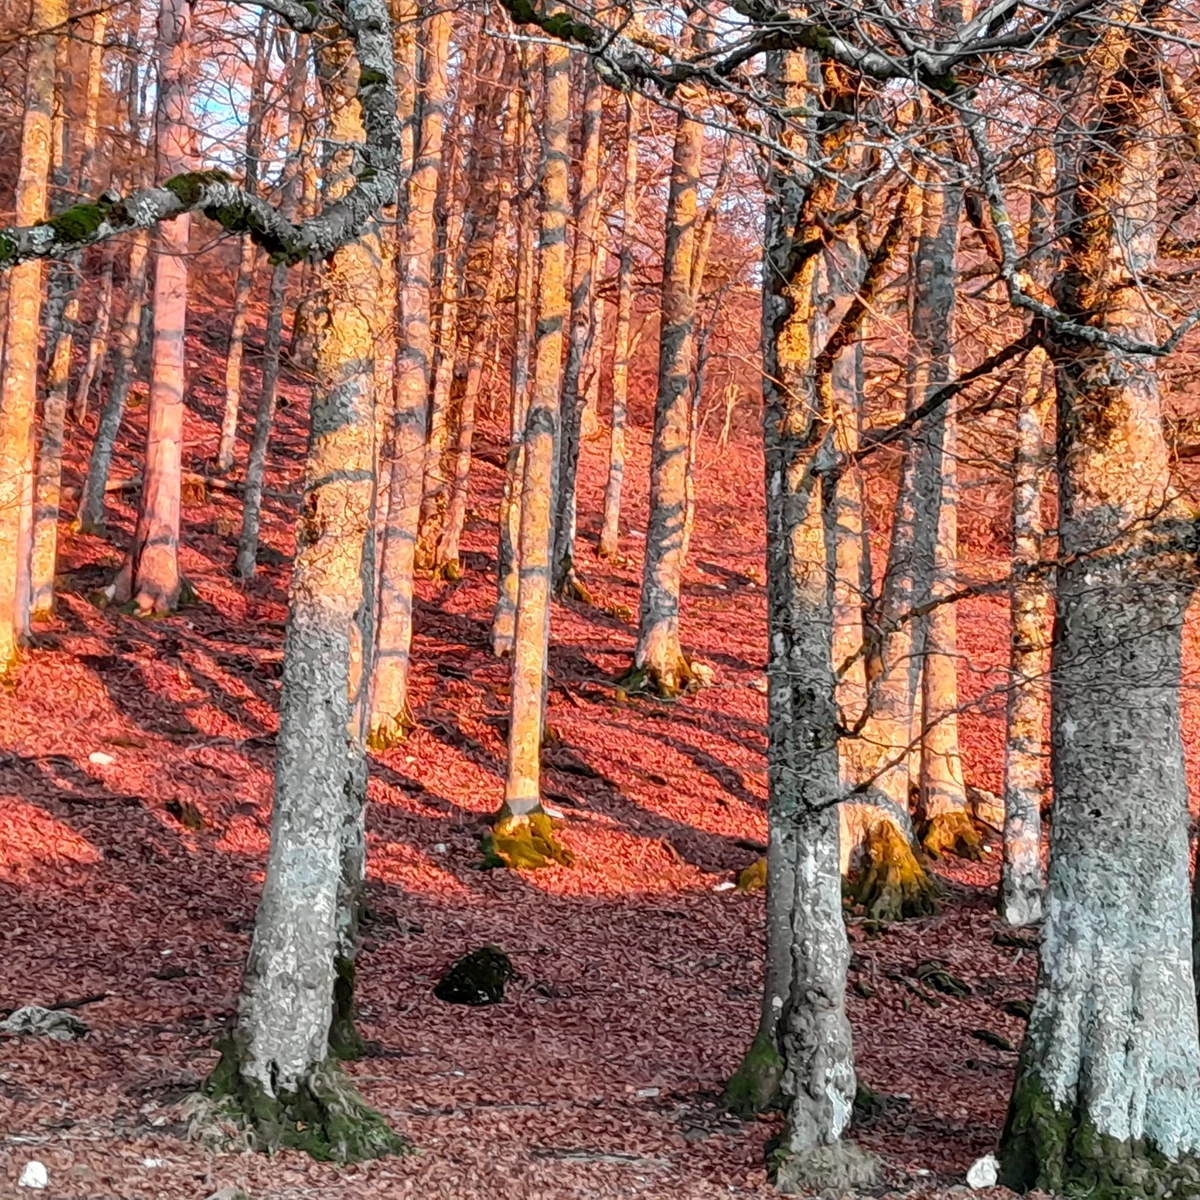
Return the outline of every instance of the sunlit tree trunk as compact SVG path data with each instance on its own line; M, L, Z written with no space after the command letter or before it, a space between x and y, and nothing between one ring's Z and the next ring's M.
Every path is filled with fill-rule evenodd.
M1122 1197L1194 1195L1200 1187L1200 1061L1189 898L1188 800L1180 717L1183 619L1196 585L1196 506L1182 500L1172 484L1155 362L1053 330L1047 344L1057 375L1060 563L1057 574L1051 731L1054 798L1039 980L1002 1143L1002 1181L1013 1188ZM1064 256L1054 284L1055 300L1073 320L1142 343L1157 337L1158 303L1141 285L1156 259L1161 108L1158 68L1137 25L1153 23L1155 8L1105 28L1089 64L1098 76L1087 92L1086 126L1067 113L1058 130L1064 146L1056 185Z
M243 235L234 294L234 305L226 357L225 390L225 405L215 466L218 472L227 472L233 467L238 417L241 401L244 346L249 304L258 258L258 249L248 235ZM270 56L268 42L273 26L271 14L265 9L261 14L255 40L247 120L243 187L250 193L257 192L259 171L263 150L263 125L266 79Z
M603 85L588 61L583 62L583 90L581 111L579 184L575 203L574 238L571 266L570 314L566 363L564 368L554 546L554 588L557 593L590 599L575 572L576 488L583 411L587 400L584 374L594 334L596 283L596 239L600 209L600 180L599 167Z
M494 828L492 849L496 858L505 865L535 867L571 859L554 837L541 801L540 760L547 686L558 441L560 422L563 347L569 310L566 289L566 241L570 204L569 184L570 54L563 46L547 45L543 50L544 105L541 122L540 227L535 364L524 442L524 471L520 515L519 552L520 571L514 639L505 801Z
M242 524L235 564L235 574L244 579L252 577L256 570L260 530L261 508L267 457L277 398L282 341L283 316L288 286L288 266L281 263L274 268L269 285L261 387L256 406L254 424L243 481ZM301 159L304 140L308 73L307 66L308 44L305 36L297 34L291 44L292 51L289 65L286 178L281 207L286 216L293 217L299 209L303 184Z
M426 421L433 343L431 320L431 290L436 241L435 211L447 104L447 60L453 15L448 11L435 12L424 21L419 42L420 122L406 197L406 218L401 229L400 262L401 273L399 350L395 378L395 397L391 437L392 457L387 518L383 536L376 655L373 669L369 737L372 746L384 747L403 737L412 722L408 704L415 551L424 480L426 445Z
M621 498L625 466L625 436L633 288L633 233L637 218L637 180L640 113L637 92L631 92L626 98L626 135L622 209L621 244L618 272L618 286L612 370L612 404L608 475L605 492L603 520L598 550L601 557L614 557L618 554Z
M686 502L686 464L689 436L689 384L695 356L695 299L691 279L696 246L697 197L704 143L704 126L682 113L677 118L670 187L666 213L666 243L662 283L658 381L651 469L650 507L639 614L639 630L633 669L642 684L664 696L675 695L688 687L693 673L680 645L679 620L683 525Z
M527 55L523 62L523 95L517 144L521 148L516 238L516 260L512 355L510 371L510 408L509 441L500 509L497 565L498 595L492 621L492 648L497 657L512 653L519 580L520 495L524 470L524 437L531 380L531 356L534 333L538 209L531 166L535 156L530 143L533 80Z
M27 513L37 388L39 314L42 297L42 266L39 259L13 267L9 273L3 382L0 386L0 674L9 670L16 660L20 635L27 624L28 608L20 577L29 568L22 561L22 516ZM58 32L30 39L27 55L20 160L15 192L15 221L28 226L45 218L51 156L55 82L56 51ZM34 0L29 19L33 27L58 30L69 16L64 0Z
M121 604L132 601L137 611L146 615L170 613L180 598L183 582L179 566L181 459L186 372L185 337L187 306L190 216L186 214L158 228L154 249L153 318L154 322L148 428L141 500L132 546L113 586L114 600ZM159 178L166 178L189 170L191 163L191 6L188 0L165 0L159 14L157 55L159 71L156 141Z
M76 421L82 424L87 413L91 391L101 371L108 352L109 336L112 315L116 245L112 244L104 248L97 296L96 311L89 338L84 366L76 386L73 409Z

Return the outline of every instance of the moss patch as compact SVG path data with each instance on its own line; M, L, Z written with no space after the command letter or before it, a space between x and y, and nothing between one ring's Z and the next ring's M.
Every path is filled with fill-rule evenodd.
M450 966L434 988L434 995L444 1002L478 1006L502 1002L506 983L517 974L507 955L497 947L489 945L475 950L460 958Z
M936 884L919 861L901 830L891 820L879 819L867 831L863 846L865 861L863 869L851 883L851 893L855 904L861 906L867 918L880 921L890 921L935 915L938 910L938 890Z
M57 240L67 244L84 242L98 231L106 216L105 210L101 206L90 203L82 203L65 210L43 223L53 230Z
M485 868L505 867L511 869L539 869L554 864L570 867L574 861L574 854L555 837L552 820L544 811L537 811L526 816L514 816L505 807L500 812L492 829L481 838Z
M751 1120L756 1114L778 1109L782 1102L779 1085L785 1062L770 1038L760 1030L757 1034L737 1070L727 1084L722 1097L722 1103L727 1110L745 1120Z
M952 855L972 861L982 861L984 856L982 840L969 814L960 810L952 810L937 815L925 824L921 832L922 845L926 852L937 858Z
M314 1066L295 1092L282 1091L270 1096L261 1086L241 1073L240 1066L244 1052L235 1033L220 1041L221 1058L202 1090L210 1104L205 1121L193 1122L192 1137L203 1142L212 1125L227 1122L237 1127L251 1148L269 1152L284 1148L303 1150L316 1160L348 1163L408 1152L408 1143L388 1127L382 1115L367 1106L332 1060Z
M765 855L738 873L736 883L738 889L744 891L760 891L766 889L767 879L767 861Z
M1146 1142L1123 1141L1099 1132L1085 1114L1078 1110L1059 1111L1034 1073L1022 1067L1011 1100L1001 1144L1001 1183L1020 1192L1037 1189L1076 1200L1164 1200L1200 1196L1200 1161L1193 1155L1174 1162Z
M211 170L186 173L174 176L164 182L163 187L174 194L185 207L190 209L198 203L205 189L211 185L230 182L230 178L225 172L218 170Z
M382 717L373 718L367 736L366 743L369 749L377 751L384 751L404 741L415 726L415 722L406 706L400 713Z

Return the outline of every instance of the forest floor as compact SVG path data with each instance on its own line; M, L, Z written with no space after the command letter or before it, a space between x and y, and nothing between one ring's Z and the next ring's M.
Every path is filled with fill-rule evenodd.
M480 822L501 801L508 666L488 654L499 472L485 444L476 467L463 582L420 585L415 653L417 730L406 744L373 760L370 819L370 913L359 971L361 1027L373 1054L348 1068L363 1092L414 1145L413 1155L346 1169L313 1163L294 1153L267 1158L206 1153L184 1140L179 1105L213 1066L212 1041L234 1009L266 853L290 538L290 501L272 498L264 527L270 563L246 586L230 575L240 516L237 496L214 490L185 507L183 565L199 599L172 618L145 622L89 602L120 560L113 542L64 534L61 607L0 702L0 1009L76 1000L91 1034L71 1043L24 1037L0 1042L0 1195L13 1195L24 1163L43 1161L55 1200L110 1197L192 1200L234 1187L259 1200L293 1197L768 1197L762 1152L779 1119L738 1124L715 1105L755 1026L762 966L762 897L727 888L765 836L765 727L761 464L753 442L702 450L699 517L685 589L686 646L716 670L716 686L675 704L620 700L610 683L630 661L636 609L649 456L645 429L631 435L625 564L600 564L592 555L603 481L604 439L585 446L580 502L583 567L598 604L555 607L549 720L561 743L548 753L547 798L561 811L576 867L524 874L478 871ZM1031 995L1036 954L993 943L997 848L986 863L937 865L946 893L941 915L868 934L854 923L850 1006L861 1078L890 1100L856 1137L883 1158L892 1195L946 1196L999 1135L1022 1027L1001 1005ZM984 664L1004 661L1004 603L966 602L959 613L962 647L963 749L972 783L999 787L1002 701ZM431 988L450 960L487 942L503 946L521 971L503 1004L478 1010L440 1003ZM184 467L201 472L216 450L220 340L195 337ZM305 442L303 392L292 386L275 443L273 489L296 492ZM928 1003L909 986L917 962L940 957L973 993ZM146 412L140 390L114 474L134 476ZM133 496L112 497L117 544L132 526ZM79 486L80 431L66 482Z

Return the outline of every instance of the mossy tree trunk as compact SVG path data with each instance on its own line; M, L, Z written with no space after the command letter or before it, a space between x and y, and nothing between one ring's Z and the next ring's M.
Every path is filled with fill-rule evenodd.
M426 421L434 343L431 322L431 292L436 240L435 207L442 156L448 92L447 61L454 15L447 9L428 15L420 30L418 45L420 119L414 142L412 169L407 180L399 255L402 277L399 304L400 325L390 446L392 456L387 513L382 540L376 658L373 670L369 740L373 746L385 747L404 737L412 722L408 701L416 544L423 489L426 448Z
M612 371L612 407L610 425L609 464L605 491L602 526L598 548L600 557L614 557L618 554L621 498L625 466L625 437L633 296L633 240L637 219L637 189L640 110L638 94L631 91L626 97L626 135L622 201L621 246L619 257Z
M1055 332L1047 345L1057 373L1060 554L1052 660L1051 738L1054 802L1039 981L1002 1143L1002 1181L1012 1187L1120 1198L1195 1195L1200 1189L1200 1045L1192 968L1187 795L1180 717L1181 640L1184 616L1196 584L1194 506L1181 500L1171 481L1155 361ZM1054 283L1055 301L1073 320L1134 341L1154 339L1157 315L1140 282L1156 258L1159 164L1160 76L1145 39L1125 25L1113 25L1079 69L1095 72L1085 117L1060 125L1059 222L1065 254Z
M681 647L679 623L683 532L686 504L686 478L689 437L689 385L695 357L695 294L691 284L696 245L697 196L704 148L704 126L683 112L677 114L671 175L666 214L666 240L660 308L659 364L652 452L649 515L633 672L639 673L646 686L664 696L675 696L689 687L692 677L691 667Z
M22 594L20 577L29 567L21 562L21 526L28 484L37 392L39 314L41 309L43 268L39 260L12 267L8 275L7 316L5 326L4 376L0 393L0 675L8 671L17 657L20 635L27 622L27 595ZM56 48L60 36L56 31L31 39L27 57L20 161L15 193L16 222L29 226L45 218L50 167L55 87ZM33 29L60 30L69 16L63 0L35 0L29 17Z

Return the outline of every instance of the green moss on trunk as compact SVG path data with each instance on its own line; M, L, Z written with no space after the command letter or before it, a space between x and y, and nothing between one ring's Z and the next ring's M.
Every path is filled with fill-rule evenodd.
M934 915L938 910L938 887L917 858L901 830L891 820L879 819L867 832L863 847L865 860L863 869L851 885L851 893L856 904L861 905L867 917L874 920L889 921Z
M745 1120L749 1120L759 1113L778 1109L782 1102L779 1085L785 1062L770 1037L760 1030L735 1073L730 1079L723 1094L722 1103L726 1109Z
M1021 1067L1011 1100L1001 1143L1001 1183L1020 1192L1037 1189L1075 1200L1165 1200L1200 1196L1200 1159L1190 1156L1174 1162L1144 1142L1122 1141L1098 1131L1085 1114L1078 1110L1059 1110L1034 1073Z
M937 815L926 823L921 833L922 845L926 852L938 858L951 855L972 861L983 861L983 842L969 814L960 810L951 810Z
M193 1108L192 1137L203 1142L212 1129L231 1124L238 1128L249 1147L269 1153L284 1148L301 1150L317 1160L348 1163L404 1153L411 1149L405 1139L390 1129L381 1114L367 1106L332 1059L314 1066L295 1092L282 1091L270 1096L257 1081L248 1079L239 1069L244 1052L235 1033L220 1043L221 1058L203 1089L209 1106L203 1113Z
M512 815L506 804L499 813L491 831L483 835L484 868L505 867L511 869L537 869L556 864L570 867L574 861L574 854L555 837L552 820L544 811L536 811L525 816Z

